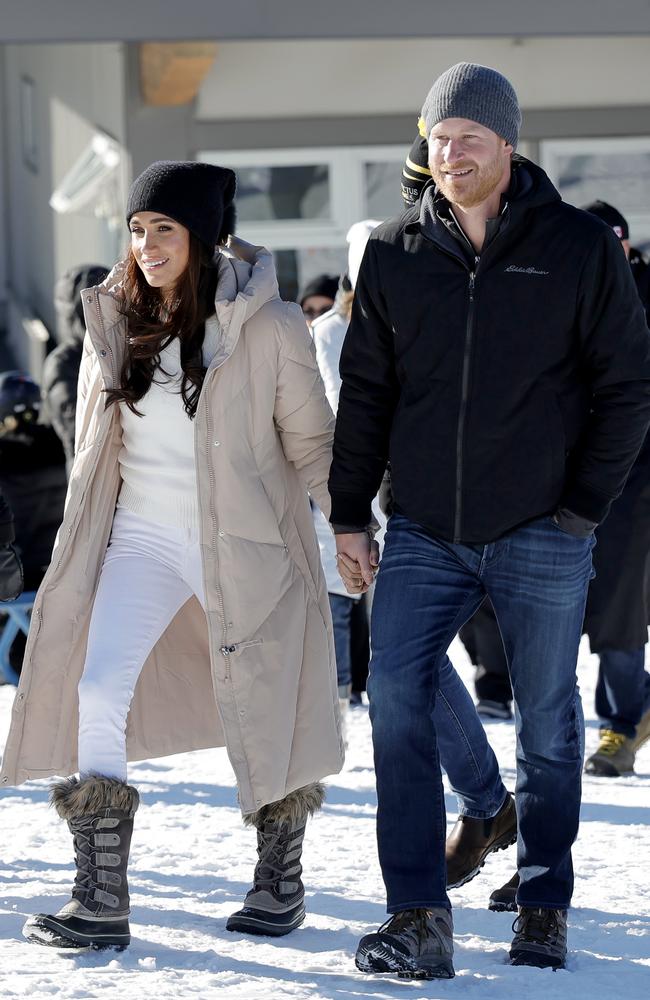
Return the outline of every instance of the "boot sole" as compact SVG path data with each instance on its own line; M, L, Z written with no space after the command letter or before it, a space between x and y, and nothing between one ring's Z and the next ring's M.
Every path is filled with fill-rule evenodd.
M518 912L518 906L515 899L511 901L495 901L490 898L488 905L488 909L493 912Z
M85 932L75 929L51 916L45 915L38 915L27 921L23 928L23 935L28 941L44 946L67 951L73 950L78 952L83 951L113 949L120 951L125 950L130 943L130 933L127 926L125 931L101 933L93 932Z
M516 843L517 839L517 831L507 836L507 838L496 842L486 853L481 860L478 865L467 874L456 881L447 883L447 889L453 889L461 887L466 884L478 875L484 866L487 859L491 854L501 850L504 850Z
M511 966L525 966L537 968L550 968L556 971L565 968L565 959L542 954L538 952L528 951L523 949L513 952L509 952Z
M228 918L226 925L227 931L268 936L285 936L302 924L305 919L306 913L304 905L300 903L297 907L285 913L275 914L251 908L244 908Z
M633 766L626 770L619 770L614 765L609 762L603 761L598 761L594 763L588 761L585 766L584 770L586 774L593 776L608 777L618 777L635 774Z
M441 959L439 963L435 965L423 967L416 964L415 960L409 958L383 941L378 941L358 950L355 957L355 964L358 970L364 973L395 974L402 979L416 979L420 980L449 979L454 978L455 973L451 959Z

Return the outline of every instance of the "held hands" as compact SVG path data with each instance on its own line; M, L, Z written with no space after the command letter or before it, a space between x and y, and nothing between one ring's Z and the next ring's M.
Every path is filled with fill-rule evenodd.
M372 584L379 565L379 548L377 542L371 539L366 531L355 533L336 534L337 559L338 571L349 594L364 594Z

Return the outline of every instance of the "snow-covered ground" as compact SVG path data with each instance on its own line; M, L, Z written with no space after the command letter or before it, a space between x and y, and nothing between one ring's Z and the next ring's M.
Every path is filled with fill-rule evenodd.
M254 838L241 824L231 772L224 751L208 751L132 765L129 779L140 788L143 804L136 818L130 872L133 942L127 951L64 956L24 941L20 931L27 915L61 905L72 881L70 835L47 806L47 782L35 782L2 792L2 852L0 856L0 997L113 998L136 1000L191 997L248 1000L345 1000L349 998L438 998L459 996L489 1000L580 1000L598 997L648 1000L650 989L650 743L637 756L636 776L616 780L585 778L581 832L575 848L576 890L570 920L570 955L567 972L509 967L506 963L513 915L490 913L486 907L489 892L512 875L515 848L490 857L480 877L452 894L456 931L456 980L423 984L365 976L354 970L353 955L358 937L385 919L374 832L375 794L367 708L359 708L350 715L348 759L344 771L329 781L328 801L321 815L309 824L304 860L308 915L305 925L284 939L249 938L225 932L225 920L247 891L254 863ZM492 723L487 728L509 788L514 784L513 727L507 723ZM593 710L594 661L583 646L579 670L587 720L587 752L598 743ZM13 689L0 687L0 731L6 734ZM467 681L471 677L462 647L456 643L451 653ZM447 795L448 821L455 821L456 803Z

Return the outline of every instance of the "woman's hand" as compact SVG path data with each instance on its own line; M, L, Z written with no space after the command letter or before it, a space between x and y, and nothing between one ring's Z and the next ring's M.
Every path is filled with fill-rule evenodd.
M366 592L372 584L379 565L379 547L366 531L361 532L336 534L337 562L339 573L349 594L361 594Z

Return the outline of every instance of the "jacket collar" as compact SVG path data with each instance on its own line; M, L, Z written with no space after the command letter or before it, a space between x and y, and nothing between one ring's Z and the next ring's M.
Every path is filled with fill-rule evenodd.
M559 194L542 168L518 154L514 154L511 182L502 202L501 223L497 230L518 225L530 210L561 200ZM423 189L419 204L408 211L404 217L404 231L414 233L422 233L444 250L464 259L457 236L452 233L454 222L449 203L438 191L431 179Z
M220 366L234 351L244 324L266 303L280 297L272 254L266 249L230 236L227 247L219 247L215 255L215 264L220 271L215 300L215 314L206 322L216 324L219 331L218 348L209 369ZM122 260L115 265L103 283L81 292L87 331L96 353L106 386L115 386L122 366L127 332L125 318L120 309L126 261Z

